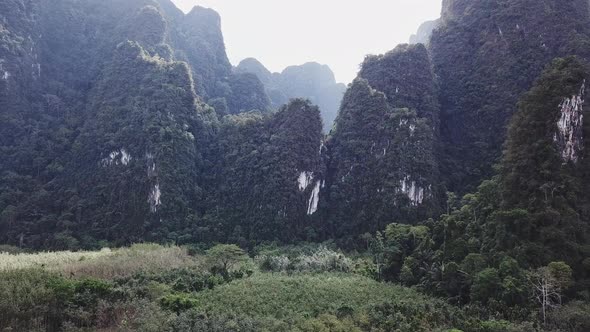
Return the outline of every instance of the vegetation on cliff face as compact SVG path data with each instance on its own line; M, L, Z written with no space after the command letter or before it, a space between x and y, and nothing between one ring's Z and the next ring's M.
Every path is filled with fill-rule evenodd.
M328 153L327 198L324 203L326 216L334 236L355 236L368 231L373 232L392 222L413 223L436 215L439 206L438 169L436 153L436 129L438 122L438 109L434 79L426 50L423 45L407 46L399 47L385 55L367 57L359 74L360 78L351 85L345 96L334 129L327 142Z
M112 64L107 67L91 98L91 113L72 153L78 157L74 164L77 181L69 183L77 188L75 195L67 204L73 204L73 211L79 211L78 222L70 221L82 230L95 230L99 233L92 236L101 239L120 239L123 233L127 238L124 242L135 241L146 234L155 238L167 237L169 232L186 228L186 216L193 215L199 203L203 200L198 171L203 165L203 151L198 148L207 142L205 123L207 115L205 106L196 104L192 81L188 67L183 63L165 61L157 57L149 57L138 44L124 43L117 48ZM89 187L96 189L89 192L83 189ZM120 91L125 91L125 97L121 98Z
M587 141L590 127L584 121L586 79L590 76L590 69L578 59L571 57L555 60L536 82L534 87L520 100L519 109L511 121L502 162L500 166L500 182L504 209L528 211L518 221L518 226L498 221L499 227L503 227L506 238L498 239L498 246L524 261L536 265L546 263L551 260L563 260L580 272L586 269L580 265L590 252L585 247L589 240L588 213L590 205L587 189L589 179L587 153L583 148ZM567 139L563 143L558 137L567 131Z
M41 18L30 22L32 29L44 30L43 34L33 33L28 37L33 53L23 50L38 63L30 64L7 58L5 68L20 73L28 68L34 68L32 73L14 76L37 88L24 86L21 93L10 76L4 92L20 94L30 103L10 106L4 114L8 124L20 118L20 124L3 131L3 151L16 163L2 164L2 237L12 243L34 247L70 248L95 246L97 239L125 243L147 237L167 237L168 233L183 227L186 216L194 214L201 201L199 194L199 172L202 168L204 147L216 120L212 110L202 105L195 93L189 65L173 60L170 46L162 43L168 38L169 26L155 3L148 1L125 2L125 10L106 4L85 2L74 5L58 2L51 5L30 1L8 8L7 16L24 14L24 9ZM75 20L86 20L87 29L71 21L59 19L71 10L76 11ZM8 139L13 135L24 141ZM32 165L29 170L21 165Z
M104 329L170 331L207 330L274 331L444 331L454 327L469 331L587 331L590 275L589 121L584 121L590 50L588 1L487 1L447 0L428 45L401 45L386 54L366 57L358 77L346 90L335 124L331 123L345 87L336 83L329 68L311 63L273 74L252 58L232 69L225 52L218 14L198 6L186 16L167 0L56 1L0 0L0 244L0 251L20 252L26 249L95 249L147 241L189 246L185 249L144 246L139 251L127 250L18 256L0 254L0 313L0 328L62 330ZM329 248L300 249L301 241L324 241ZM416 288L412 290L383 282L394 282ZM336 246L351 251L347 257Z
M492 167L500 156L508 122L516 110L516 105L520 95L529 89L546 64L556 57L569 55L590 56L588 3L583 1L555 1L551 0L535 1L485 1L447 0L443 5L442 24L434 32L429 43L436 74L440 77L441 97L441 134L444 150L441 166L449 190L464 193L476 187L481 180L492 175Z
M484 181L474 193L465 195L460 201L450 195L446 213L437 222L429 221L416 226L393 224L371 239L374 255L383 262L383 278L397 280L408 285L417 285L430 293L442 295L458 303L482 303L517 320L524 319L531 312L542 312L543 321L560 326L559 315L564 315L562 304L573 299L587 299L588 276L588 196L584 189L588 180L585 152L581 151L578 161L564 159L562 147L556 138L559 133L563 114L570 111L566 106L573 99L582 101L589 67L575 57L555 60L545 71L532 88L520 101L519 109L510 123L508 137L498 175L491 180ZM538 291L551 288L556 293L541 302L537 302ZM586 123L578 136L572 136L572 140L587 140L588 127ZM568 122L566 126L576 126L576 122ZM582 112L582 102L576 112ZM564 282L559 275L566 275Z
M228 108L230 113L233 114L257 110L262 112L269 111L271 107L269 98L265 90L264 86L256 76L256 75L248 73L241 74L235 74L231 76L229 84L231 89L231 95L228 99Z
M219 134L220 158L216 173L217 179L213 193L217 199L209 217L212 224L208 225L211 236L201 235L210 242L212 237L221 241L237 242L243 244L262 241L291 241L304 236L305 229L310 226L308 217L314 204L312 197L317 194L317 187L324 171L320 151L323 139L321 121L318 108L301 99L295 99L274 114L247 113L224 118Z

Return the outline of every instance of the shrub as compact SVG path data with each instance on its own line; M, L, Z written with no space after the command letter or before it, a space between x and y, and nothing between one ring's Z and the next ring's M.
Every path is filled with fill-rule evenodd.
M347 272L351 271L353 265L351 260L342 254L323 247L322 247L310 255L303 255L299 257L294 264L295 270L303 272Z
M197 300L194 299L185 294L174 294L163 297L160 301L160 305L161 304L163 308L174 312L180 315L180 313L196 307L198 304Z
M500 284L500 280L499 275L497 270L493 268L488 268L476 274L473 284L471 288L471 292L472 300L479 301L483 303L487 303L489 299L493 299L495 295L499 294Z
M129 248L125 248L113 250L111 255L91 259L87 259L62 266L59 270L68 275L79 277L91 277L103 279L113 279L131 276L139 272L155 272L164 271L187 267L198 267L202 265L201 260L197 257L189 256L186 249L178 247L166 247L150 244L137 244Z
M7 271L0 272L0 314L0 331L8 330L12 329L26 331L41 326L46 319L50 315L56 301L55 290L47 285L56 277L47 272L37 269Z
M588 303L578 301L574 301L550 313L549 321L557 328L565 331L578 332L583 332L590 331L590 304Z
M142 297L157 298L156 294L162 295L170 292L183 293L195 293L200 292L206 289L212 289L217 286L235 280L243 278L250 275L249 271L236 270L228 274L219 272L218 274L205 271L192 267L187 268L180 268L167 271L151 272L139 272L132 276L116 279L117 284L133 293L134 295Z
M18 254L25 253L26 251L18 247L10 245L0 244L0 253L11 254Z
M488 321L483 321L480 326L478 330L482 332L526 332L535 331L535 328L529 323L516 324L503 320L490 320Z
M208 250L206 252L207 261L212 269L217 269L225 273L228 273L232 270L238 266L238 264L247 260L247 256L245 252L240 248L236 245L230 244L221 244L215 246Z
M138 299L126 304L125 308L121 310L118 327L117 331L130 331L153 332L157 332L168 331L168 322L170 315L168 312L164 311L158 303L149 301L144 299Z
M286 256L280 255L282 256L263 255L261 256L257 256L255 260L259 266L262 271L273 272L281 272L286 271L291 263L290 259Z
M453 319L456 319L457 312L449 307L438 305L432 302L419 302L402 300L395 302L387 302L382 304L376 305L369 309L367 320L363 326L370 330L374 328L385 331L416 332L424 332L431 331L441 327L450 327L454 325Z
M42 268L68 276L80 278L89 277L103 279L112 279L129 276L141 271L159 271L185 267L193 267L202 266L201 258L189 256L186 249L178 247L166 247L154 244L136 244L130 247L113 250L106 248L95 252L88 251L72 252L68 251L27 254L16 254L0 253L0 271L7 270L35 268Z
M310 319L305 321L299 325L297 331L308 332L363 332L351 319L340 319L335 316L327 314L323 314L318 317Z
M170 319L168 323L167 331L174 332L257 332L261 331L274 332L279 332L288 331L287 326L282 322L270 319L260 319L239 315L230 314L226 315L220 315L206 314L198 311L190 310Z
M353 262L343 254L336 252L325 247L321 247L309 253L300 255L292 259L284 255L263 255L257 256L255 260L262 271L277 272L350 272L353 268Z
M0 330L9 329L20 331L27 331L36 328L58 329L67 322L75 322L77 326L92 326L97 322L100 302L104 301L114 304L119 299L111 283L102 280L90 279L79 280L71 279L66 279L56 274L38 269L20 269L18 270L0 272L0 313Z

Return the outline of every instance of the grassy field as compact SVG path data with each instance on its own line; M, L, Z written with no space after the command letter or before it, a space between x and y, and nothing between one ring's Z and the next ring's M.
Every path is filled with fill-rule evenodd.
M426 296L413 289L373 280L357 269L358 262L338 252L322 247L285 256L285 251L266 252L256 257L249 257L236 246L224 246L196 255L181 247L140 244L127 248L102 250L95 252L66 252L23 254L0 253L0 331L57 331L80 332L84 331L209 332L325 332L398 332L442 331L506 332L527 330L505 329L502 322L483 322L440 300Z
M108 248L91 252L87 251L75 252L66 251L60 252L44 252L31 254L27 253L16 254L0 253L0 271L5 271L21 269L32 269L37 268L58 273L68 277L90 277L106 279L129 276L141 271L145 272L186 267L198 266L202 263L198 258L189 256L186 249L178 247L166 247L150 244L138 244L130 247L112 250Z
M212 290L207 290L197 295L198 307L209 312L229 314L244 314L255 317L263 317L271 314L276 318L301 318L312 317L320 313L336 313L344 308L356 310L392 300L397 300L412 303L423 303L427 301L426 297L408 288L390 284L383 284L365 277L351 274L337 274L295 275L291 276L266 273L261 273L252 277L221 286Z
M88 261L106 257L113 255L115 253L108 248L102 249L104 250L89 252L91 251L73 252L68 251L60 252L45 252L32 254L24 253L17 254L1 253L0 251L0 271L30 268L41 268L45 267L50 268L60 269L66 266L76 264L82 261Z
M408 288L392 284L384 284L360 275L339 273L299 274L290 275L263 273L259 273L254 276L199 293L195 297L195 306L199 311L221 316L245 316L260 322L274 322L274 326L297 331L423 331L444 330L453 326L451 316L457 314L457 310L442 301L435 300ZM412 317L404 317L404 313L411 313ZM381 314L392 317L380 317ZM383 326L375 321L379 319Z

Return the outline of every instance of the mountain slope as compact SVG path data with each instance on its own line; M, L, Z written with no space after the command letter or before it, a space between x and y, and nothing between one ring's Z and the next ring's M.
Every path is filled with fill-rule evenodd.
M2 22L11 22L1 31L9 37L2 42L12 53L2 54L4 81L0 103L10 105L1 112L6 121L0 139L7 162L1 165L1 184L3 194L0 200L2 241L33 247L61 247L92 246L95 238L126 242L152 232L151 236L166 236L168 228L179 228L179 218L185 219L200 202L197 194L200 153L205 150L202 144L215 125L216 118L209 108L202 106L195 93L189 65L174 60L172 47L165 43L169 38L172 24L165 19L156 2L136 0L107 2L91 1L72 3L67 2L9 1Z
M442 25L433 32L430 47L436 74L440 77L441 95L441 130L444 148L442 167L450 191L464 192L473 188L483 179L492 174L492 165L498 160L508 121L515 111L519 96L528 89L547 63L557 56L571 55L590 56L589 39L590 16L587 1L522 0L518 1L482 1L448 0L443 3Z
M555 60L536 82L534 86L521 100L518 111L511 120L501 166L500 180L505 209L522 209L528 212L519 222L518 226L497 220L497 227L506 230L497 234L500 250L509 250L525 257L527 261L545 264L562 259L577 268L588 254L583 245L588 243L588 214L590 203L587 188L589 179L588 168L587 145L590 126L584 118L587 81L590 74L588 66L575 57Z
M438 105L436 101L436 89L427 52L423 45L411 46L403 45L384 55L367 57L357 79L349 88L343 100L341 109L334 128L327 143L328 157L327 199L323 202L327 219L333 232L339 236L352 236L381 229L393 221L412 223L435 215L439 205L438 168L436 154L436 124L438 120Z
M273 108L278 108L292 98L307 98L313 103L319 106L324 124L324 131L328 133L331 129L339 108L342 97L346 88L344 84L337 84L334 75L328 66L312 62L297 66L291 66L286 68L280 73L272 73L261 64L258 60L252 58L248 58L241 61L235 69L236 73L251 73L256 75L263 83L271 100Z
M220 163L217 167L216 195L215 206L208 217L213 224L209 225L210 234L207 241L212 241L211 237L220 236L219 241L232 241L245 244L249 241L276 241L290 242L299 238L309 222L308 216L317 211L317 201L324 166L319 152L322 144L321 120L318 108L303 100L295 99L275 113L268 115L255 112L245 113L224 118L219 135L220 153Z

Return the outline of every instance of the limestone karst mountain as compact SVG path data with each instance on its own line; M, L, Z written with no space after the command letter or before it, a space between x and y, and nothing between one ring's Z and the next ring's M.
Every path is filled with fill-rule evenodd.
M402 45L384 55L368 56L362 65L359 76L347 91L333 131L330 135L327 144L329 158L328 165L325 209L327 217L341 236L379 230L392 220L417 221L436 215L440 205L438 166L436 152L437 142L438 114L437 91L431 65L426 48L422 45Z
M234 70L239 73L245 72L254 74L262 81L271 100L273 107L277 108L284 104L291 98L304 98L309 99L313 103L319 106L326 134L331 130L339 108L346 86L336 82L333 72L328 66L312 62L297 66L289 66L280 73L272 73L267 69L257 60L253 58L249 58L243 60Z
M516 105L520 95L530 88L545 66L557 56L578 55L587 59L590 55L588 45L590 33L590 9L587 1L556 1L552 0L532 1L488 1L444 0L440 27L434 30L429 46L435 71L439 77L441 112L441 134L445 158L441 162L446 184L451 191L465 192L492 174L492 166L498 161L505 136L507 123L516 110Z
M168 0L53 1L8 0L0 2L0 146L4 157L0 166L0 241L35 248L91 247L101 240L124 243L142 240L258 243L264 241L289 241L291 236L313 240L335 239L352 244L361 233L378 231L393 221L414 224L452 211L454 193L471 192L484 179L494 177L493 165L499 162L508 124L522 95L555 57L577 55L581 62L588 58L588 4L584 1L569 1L558 6L555 1L445 1L441 19L424 25L413 45L401 45L386 54L366 57L356 80L348 88L336 82L330 67L314 63L288 67L281 73L272 73L255 59L246 59L233 69L227 57L218 13L198 6L185 15ZM584 126L581 97L563 97L556 131L547 134L564 161L584 163L584 141ZM546 183L536 179L526 186L558 189L557 180ZM582 202L573 209L584 216Z
M199 6L184 14L169 0L0 0L0 331L219 331L582 332L590 331L590 126L587 97L590 74L590 5L588 0L444 0L441 19L424 23L410 43L394 46L386 54L365 56L355 81L347 86L337 83L329 66L311 62L273 74L255 59L246 59L233 68L226 54L220 14ZM252 23L252 17L242 14L245 24ZM349 22L355 29L363 20Z

